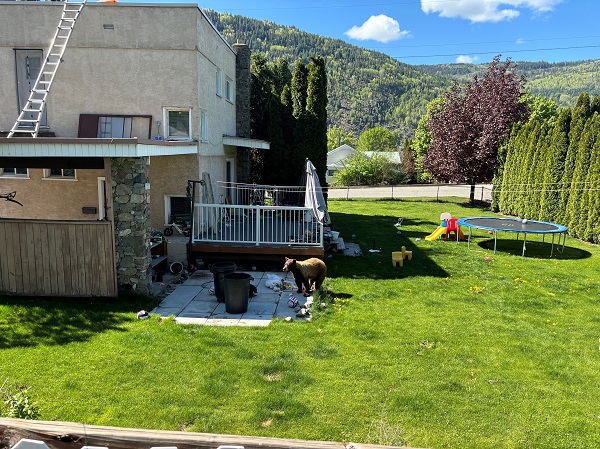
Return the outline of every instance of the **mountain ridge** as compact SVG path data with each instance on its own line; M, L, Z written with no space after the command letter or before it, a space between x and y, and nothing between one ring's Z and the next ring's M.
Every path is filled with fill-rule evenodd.
M291 68L299 57L306 61L311 56L322 55L325 59L328 78L328 124L342 127L357 137L367 129L381 125L391 130L400 130L406 137L413 137L418 123L426 111L427 104L446 90L454 80L463 82L486 71L488 63L474 64L455 64L411 65L397 60L383 53L362 48L339 39L329 38L272 22L208 10L204 11L225 39L232 44L241 39L248 44L253 53L264 53L269 61L275 62L282 57L287 59ZM539 94L552 99L562 106L572 107L581 92L587 92L592 96L600 94L600 60L590 60L561 63L531 62L517 62L519 71L528 78L527 88L535 95Z

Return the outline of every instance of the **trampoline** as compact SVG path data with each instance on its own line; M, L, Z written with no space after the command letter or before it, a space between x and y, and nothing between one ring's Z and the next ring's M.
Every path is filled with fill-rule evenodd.
M555 235L558 235L557 251L564 252L564 249L568 227L558 224L533 220L524 220L515 218L477 217L461 218L456 222L461 226L465 226L469 228L468 239L468 246L470 250L470 242L473 228L481 229L493 232L494 240L494 255L496 252L498 231L516 233L518 238L520 233L524 234L522 256L525 254L526 246L527 234L541 234L543 242L546 234L551 234L552 238L550 258L553 254L555 241ZM561 235L562 237L562 250L561 247Z

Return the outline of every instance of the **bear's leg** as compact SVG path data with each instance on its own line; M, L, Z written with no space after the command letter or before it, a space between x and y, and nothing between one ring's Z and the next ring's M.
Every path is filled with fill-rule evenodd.
M299 274L293 273L294 279L297 286L297 293L302 293L303 289L302 290L303 281L302 277Z

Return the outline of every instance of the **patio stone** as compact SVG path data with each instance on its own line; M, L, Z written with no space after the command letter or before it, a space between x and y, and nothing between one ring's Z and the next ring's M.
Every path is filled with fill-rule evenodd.
M299 307L310 306L312 302L312 297L307 298L297 293L294 288L276 292L265 286L269 274L284 278L286 273L278 272L266 272L245 271L255 279L251 283L257 287L257 294L249 300L247 312L240 314L227 314L225 303L218 302L216 296L210 293L207 282L212 283L212 274L207 270L198 270L183 283L175 286L173 291L150 313L157 314L163 317L174 316L177 323L186 324L196 324L218 326L267 326L273 318L283 319L287 318L296 320L305 318L296 318L296 309L288 307L287 300L291 294L298 299ZM288 284L293 281L293 277L288 276Z

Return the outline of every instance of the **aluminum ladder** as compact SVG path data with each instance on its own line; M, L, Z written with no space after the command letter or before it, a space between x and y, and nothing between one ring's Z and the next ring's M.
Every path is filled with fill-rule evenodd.
M37 137L50 88L56 74L75 24L87 0L75 1L65 0L60 21L35 83L26 103L7 137L19 136L24 137Z

